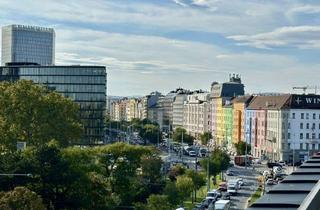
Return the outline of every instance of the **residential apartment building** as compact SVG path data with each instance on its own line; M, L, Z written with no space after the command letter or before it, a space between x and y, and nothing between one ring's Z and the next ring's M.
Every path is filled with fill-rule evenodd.
M244 96L241 96L237 97L232 100L233 110L233 123L232 138L233 144L238 143L241 141L245 141L245 117L246 109L253 97L254 96L248 95Z
M223 129L223 146L227 148L229 149L227 150L232 150L233 144L232 138L233 126L233 105L232 101L228 101L223 107L223 124L224 122Z
M12 62L29 63L36 63L42 65L53 65L55 58L55 34L54 29L34 26L16 25L11 25L2 27L2 65Z
M184 106L185 100L186 102L189 94L190 96L191 92L187 90L183 90L177 94L174 101L172 105L173 106L172 111L172 126L173 130L179 127L183 127L184 115Z
M265 156L272 160L285 160L284 154L285 152L285 143L287 140L287 130L288 120L289 104L290 94L274 96L255 96L252 100L246 111L246 139L247 143L251 144L251 152L253 156L258 157Z
M285 154L288 160L292 161L294 156L295 163L299 160L304 160L308 159L308 155L311 155L316 152L320 150L320 95L292 95L290 99L290 109L288 114L288 118L287 141L282 143L287 144L283 146L286 150Z
M210 94L199 91L198 91L190 95L187 96L187 100L184 103L184 111L183 126L189 134L193 136L197 139L200 139L200 135L208 131L208 109Z
M177 88L176 90L171 91L166 95L162 98L163 117L163 129L167 131L170 129L172 129L173 119L173 104L176 99L176 96L179 94L184 92L185 90L181 88Z
M123 99L116 101L112 103L112 109L113 111L112 116L112 120L115 121L126 121L127 119L127 108L128 100L127 98L123 98Z
M211 85L210 107L209 109L211 113L209 123L214 141L212 144L222 146L226 143L225 135L225 131L224 127L225 125L224 120L224 116L223 107L226 103L231 101L235 97L239 96L244 95L244 86L241 82L241 78L237 75L230 75L229 82L221 83L213 82Z

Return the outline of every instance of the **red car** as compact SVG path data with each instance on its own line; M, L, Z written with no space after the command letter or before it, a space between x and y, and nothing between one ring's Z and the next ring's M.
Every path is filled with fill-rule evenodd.
M219 184L219 186L218 190L221 191L227 191L227 183L223 182Z

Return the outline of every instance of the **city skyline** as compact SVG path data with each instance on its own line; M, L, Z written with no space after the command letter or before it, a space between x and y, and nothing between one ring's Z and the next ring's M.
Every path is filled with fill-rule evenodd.
M178 87L182 87L186 89L209 89L211 82L216 81L222 82L227 81L229 73L240 74L245 85L246 92L282 92L286 93L293 92L292 86L317 85L318 81L314 75L320 72L318 60L320 41L318 34L320 30L319 22L320 4L315 1L242 1L238 0L233 2L214 0L172 0L102 1L79 2L73 1L45 1L44 5L36 1L23 1L19 4L5 0L0 2L0 25L19 24L34 25L54 28L56 32L56 65L75 64L106 65L109 79L108 95L128 96L133 95L145 95L156 90L165 93Z

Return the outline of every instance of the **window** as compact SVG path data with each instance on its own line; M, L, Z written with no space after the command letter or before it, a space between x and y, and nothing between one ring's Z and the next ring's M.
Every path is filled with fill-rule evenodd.
M292 119L295 119L295 113L292 113ZM320 113L319 115L319 120L320 118Z
M291 127L291 124L289 122L288 124L288 129L292 128Z
M303 133L300 133L300 139L303 139Z
M309 143L306 143L306 150L310 149L309 148Z
M306 139L309 139L310 138L309 133L306 133Z
M300 150L303 150L303 143L300 143Z
M306 123L306 129L309 129L309 123Z
M313 119L316 119L316 115L317 114L313 113Z
M288 139L290 139L291 135L290 137L290 133L288 133Z
M315 129L315 123L312 123L312 129Z
M312 133L312 139L315 139L316 138L316 134L314 133Z
M303 129L303 123L300 123L300 129Z
M304 119L304 113L301 113L301 119Z
M309 119L309 113L306 113L306 119Z

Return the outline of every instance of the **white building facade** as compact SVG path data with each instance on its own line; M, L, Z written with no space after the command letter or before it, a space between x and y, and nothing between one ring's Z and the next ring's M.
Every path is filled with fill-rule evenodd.
M187 131L189 134L199 139L199 136L204 133L208 131L209 111L209 104L210 94L208 93L195 93L197 94L189 95L187 99L187 100L184 104L184 113L183 126Z
M292 95L291 108L289 113L288 126L288 140L287 145L289 156L289 160L292 160L294 156L295 162L300 161L307 160L309 155L311 155L315 152L318 152L320 149L320 95Z

